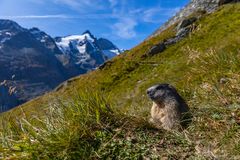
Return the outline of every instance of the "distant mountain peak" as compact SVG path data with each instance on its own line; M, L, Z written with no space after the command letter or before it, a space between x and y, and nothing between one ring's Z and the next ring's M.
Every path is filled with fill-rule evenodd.
M11 39L12 37L21 32L25 31L27 30L23 28L15 22L11 20L4 19L0 19L0 48L2 48L4 43Z
M89 35L86 37L91 37L92 39L96 40L95 36L88 30L87 30L81 34L84 35Z
M25 29L23 28L15 22L11 20L5 19L0 19L0 30L5 30L18 31L22 31Z
M106 61L106 60L118 55L121 51L114 45L109 40L105 39L102 38L98 39L88 30L87 30L80 35L72 35L64 37L56 37L55 39L56 43L61 51L66 55L70 55L70 57L74 57L73 63L76 65L81 67L81 66L91 62L91 65L88 64L87 67L88 69L95 68L99 65Z
M81 34L88 34L92 35L92 33L88 30L87 30Z
M32 31L40 31L40 29L36 27L33 27L28 30Z

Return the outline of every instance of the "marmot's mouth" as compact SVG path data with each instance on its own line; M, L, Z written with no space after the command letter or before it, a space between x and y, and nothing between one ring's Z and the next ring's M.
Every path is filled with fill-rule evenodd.
M148 97L152 100L154 100L154 93L152 89L152 87L148 89L147 92Z
M153 92L149 92L148 94L147 92L148 97L152 100L156 99L154 98L154 94L151 93Z

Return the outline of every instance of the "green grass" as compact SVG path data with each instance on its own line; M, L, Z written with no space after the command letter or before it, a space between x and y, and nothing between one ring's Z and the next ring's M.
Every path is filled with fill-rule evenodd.
M240 4L224 6L216 12L210 15L204 15L196 24L197 28L189 36L178 43L169 47L163 52L151 57L145 55L146 51L153 45L175 35L174 25L160 35L149 40L113 59L104 68L70 80L67 86L60 87L58 91L47 94L2 115L1 138L0 156L18 158L39 159L76 159L80 157L87 159L140 159L149 158L156 159L160 157L164 159L240 159L240 62ZM193 115L193 121L187 129L180 133L176 132L172 133L154 129L148 124L149 112L151 103L146 96L145 92L147 88L154 84L165 82L170 83L176 87L181 95L185 98Z
M110 129L114 127L121 126L122 121L124 120L124 116L120 116L120 113L113 111L110 105L99 93L95 93L89 94L89 92L78 94L72 99L65 102L58 100L49 105L48 111L44 116L44 118L36 116L31 117L30 119L26 117L11 119L7 119L3 116L1 120L2 125L1 136L2 151L0 155L4 158L16 158L20 159L24 158L35 159L76 159L93 156L96 156L95 153L107 139L110 135Z

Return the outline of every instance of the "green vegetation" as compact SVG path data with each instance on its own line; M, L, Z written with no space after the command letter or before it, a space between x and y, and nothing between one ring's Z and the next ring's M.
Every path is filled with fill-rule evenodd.
M240 4L225 6L218 11L210 15L204 15L196 24L197 28L188 37L159 54L148 58L145 54L151 46L174 35L174 25L160 35L145 42L108 62L104 68L70 80L66 86L59 87L58 91L47 94L2 115L1 120L0 157L16 159L77 159L81 157L85 159L140 159L149 158L156 159L160 157L164 159L240 159L240 54L240 34L239 30L240 22ZM175 86L188 103L193 114L193 121L187 129L180 133L176 132L172 133L151 128L148 123L149 113L151 103L146 96L145 91L152 84L166 82Z

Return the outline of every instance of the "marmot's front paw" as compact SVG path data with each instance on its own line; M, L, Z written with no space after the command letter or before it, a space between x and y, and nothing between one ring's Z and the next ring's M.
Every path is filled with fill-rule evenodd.
M150 124L154 124L154 122L153 118L150 118L149 121Z
M155 119L151 118L150 117L149 122L153 127L154 127L158 129L159 129L163 128L161 127L162 123L161 122L157 122L153 120Z

